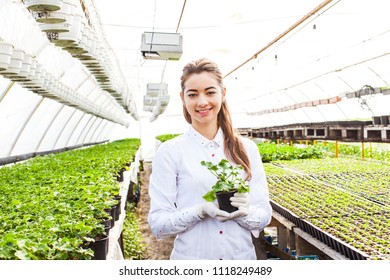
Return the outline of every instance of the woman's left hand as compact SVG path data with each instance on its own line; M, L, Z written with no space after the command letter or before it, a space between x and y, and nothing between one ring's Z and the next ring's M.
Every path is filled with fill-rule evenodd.
M238 208L239 210L236 211L232 213L231 214L230 218L236 218L246 216L249 214L250 198L248 193L235 193L233 197L230 198L231 204L233 206Z

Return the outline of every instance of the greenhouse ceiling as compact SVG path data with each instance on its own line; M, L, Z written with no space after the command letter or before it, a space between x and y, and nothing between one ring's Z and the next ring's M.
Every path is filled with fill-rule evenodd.
M360 90L366 85L374 87L388 87L390 81L389 60L390 25L387 13L390 4L386 1L375 0L371 2L346 0L338 1L290 1L286 0L266 1L247 0L241 1L208 1L204 0L192 1L142 1L132 5L127 1L112 1L97 0L95 4L108 40L115 51L124 73L128 80L132 92L141 97L146 93L145 84L162 81L167 83L172 104L167 108L167 114L181 114L179 95L179 78L181 69L186 62L204 56L217 61L226 77L225 82L228 89L229 104L236 113L257 113L269 109L284 107L307 101L329 98ZM183 54L179 61L160 61L143 59L140 50L141 34L146 31L180 33L183 37ZM330 118L343 118L370 117L372 113L383 114L386 109L371 103L372 108L362 111L359 102L355 100L320 108L306 108L294 116L298 122L314 116L315 120L326 120ZM290 114L275 116L273 122L292 121Z
M217 62L225 76L229 105L234 114L233 119L237 127L260 127L300 123L342 120L370 119L374 116L389 115L390 51L390 23L388 19L389 2L384 0L361 1L345 0L267 0L212 0L145 0L141 1L69 0L0 0L0 51L5 53L7 46L13 50L12 59L23 53L24 64L28 55L39 75L20 71L15 73L5 67L0 73L0 158L32 152L49 150L107 140L118 130L140 132L141 123L152 122L160 128L168 127L173 131L172 120L179 118L182 123L179 78L184 64L199 57L207 57ZM161 34L181 35L181 55L168 59L151 59L142 52L142 37L147 33L157 40ZM147 96L148 84L164 85L166 90L156 93L168 96L163 103ZM40 10L39 2L59 7L58 11L50 12ZM64 19L62 23L48 22L48 18ZM146 109L145 100L152 106ZM172 41L179 42L176 36Z

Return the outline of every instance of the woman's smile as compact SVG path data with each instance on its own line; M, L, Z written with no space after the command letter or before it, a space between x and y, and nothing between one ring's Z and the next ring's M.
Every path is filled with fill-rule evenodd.
M207 108L209 109L204 109L194 110L202 116L207 116L210 110L212 110L212 108Z

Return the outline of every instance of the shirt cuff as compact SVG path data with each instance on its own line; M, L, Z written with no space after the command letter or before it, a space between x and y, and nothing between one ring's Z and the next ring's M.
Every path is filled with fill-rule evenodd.
M262 209L257 208L253 207L250 207L249 212L250 213L246 216L240 217L235 220L243 227L249 230L261 230L267 226L265 217L262 217Z
M199 205L196 206L191 208L187 208L183 209L180 211L173 213L171 221L177 227L187 227L192 225L202 220L203 216L201 209Z

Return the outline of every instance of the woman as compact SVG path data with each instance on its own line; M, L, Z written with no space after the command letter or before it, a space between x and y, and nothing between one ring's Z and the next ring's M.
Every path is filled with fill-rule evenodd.
M158 239L171 235L177 235L171 255L171 259L256 259L251 233L257 237L262 229L270 222L272 211L269 201L268 190L264 171L259 153L256 144L248 138L244 138L234 133L231 118L226 102L226 90L223 84L221 71L215 63L206 59L202 59L189 63L184 67L181 79L181 90L180 95L182 100L184 116L190 126L187 132L160 145L153 158L149 189L151 204L148 220L153 233ZM200 164L202 160L217 163L223 158L244 167L246 178L250 187L250 194L237 194L231 198L231 204L239 208L236 212L230 213L220 210L216 203L207 202L201 197L209 191L217 179L205 167Z

